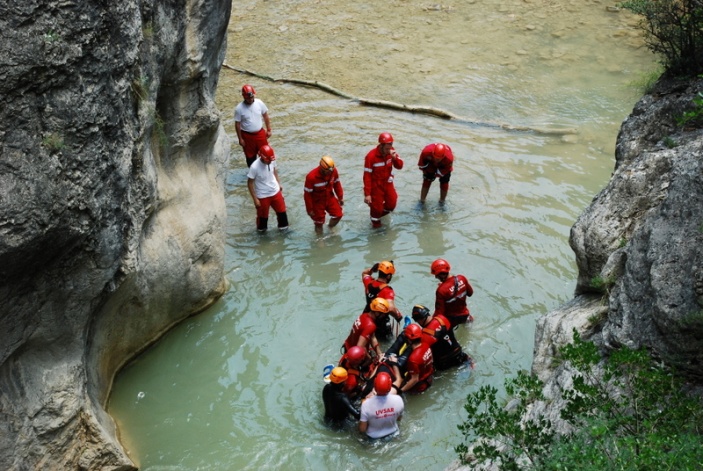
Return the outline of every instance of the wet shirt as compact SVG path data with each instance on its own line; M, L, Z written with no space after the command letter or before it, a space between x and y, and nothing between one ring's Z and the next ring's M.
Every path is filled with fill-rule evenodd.
M381 438L399 432L398 419L402 416L404 409L404 403L402 397L398 395L388 395L384 396L373 396L367 399L362 403L360 421L369 423L366 433L370 438Z
M466 277L462 275L457 275L449 277L439 285L436 291L435 314L441 314L448 318L456 316L465 316L469 315L466 298L473 295L473 289Z
M266 198L276 195L280 190L280 186L275 177L274 170L276 167L276 162L274 159L269 165L263 163L259 157L252 164L249 168L247 176L249 179L254 180L254 191L257 198Z
M407 373L413 375L418 374L420 382L429 378L434 372L432 351L426 344L422 344L418 347L414 348L407 361Z
M352 347L358 345L359 339L363 337L367 340L367 349L371 348L370 346L371 342L370 340L376 330L376 324L369 314L363 312L355 321L349 335L345 341L344 345L347 351Z

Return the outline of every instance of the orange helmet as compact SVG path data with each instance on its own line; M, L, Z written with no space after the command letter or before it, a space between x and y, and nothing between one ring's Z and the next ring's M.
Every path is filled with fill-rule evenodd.
M436 158L440 159L444 157L446 153L446 147L444 144L438 143L434 145L433 153L433 157Z
M385 314L390 312L390 304L386 299L377 297L370 303L370 310L380 312Z
M337 384L345 382L348 376L347 370L342 367L335 367L331 372L329 377L331 382Z
M276 160L275 153L274 155L274 150L268 145L263 145L259 150L258 155L263 158L269 161L273 161Z
M319 164L320 167L325 170L330 170L334 169L335 165L334 160L329 156L323 156L320 161Z
M406 327L404 331L405 337L409 340L415 340L421 338L422 332L422 328L417 324L411 324Z
M351 365L357 365L363 361L366 357L366 353L365 349L359 346L353 346L347 351L346 356L349 361Z
M387 132L384 132L379 135L378 142L381 144L392 144L393 142L393 138L391 134Z
M383 261L378 264L378 271L386 275L391 275L395 274L395 269L393 261Z
M378 396L383 396L387 395L390 391L392 386L392 381L391 377L388 373L384 372L379 372L374 381L374 388Z
M443 259L436 259L431 265L431 274L436 275L442 273L449 273L451 268L449 263Z
M245 98L253 96L256 93L254 89L251 85L245 84L242 88L242 96Z

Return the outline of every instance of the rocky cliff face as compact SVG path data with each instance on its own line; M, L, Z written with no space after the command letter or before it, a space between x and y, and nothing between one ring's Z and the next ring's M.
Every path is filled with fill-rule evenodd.
M114 424L103 409L116 370L178 321L206 307L225 290L223 272L225 214L223 180L229 145L213 101L219 70L224 57L226 29L231 6L229 0L81 2L46 0L25 0L0 4L0 326L0 469L130 469L134 467L116 440Z
M575 298L568 304L539 319L536 335L533 370L547 385L548 390L558 391L560 384L569 384L569 372L563 368L553 369L551 363L557 348L570 341L574 327L586 339L593 340L604 352L622 345L632 348L646 347L657 357L683 371L694 382L703 384L703 130L677 125L676 120L686 111L694 109L693 99L703 90L703 80L684 81L662 79L651 93L643 97L621 127L616 146L616 166L609 184L597 195L572 228L570 242L576 256L579 272ZM537 412L556 418L560 404L553 402L550 406Z

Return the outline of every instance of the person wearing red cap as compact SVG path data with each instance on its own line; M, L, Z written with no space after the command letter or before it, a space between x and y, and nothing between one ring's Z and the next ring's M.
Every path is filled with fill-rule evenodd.
M317 233L321 235L327 212L330 216L329 227L331 228L337 225L343 215L344 193L334 161L330 156L322 156L318 166L307 174L304 185L304 200L307 213L313 221Z
M408 357L405 367L406 371L404 382L401 384L400 391L405 392L419 393L424 391L430 387L433 381L434 368L432 351L428 345L422 342L422 328L417 324L409 324L404 331L405 337L412 347L412 351Z
M353 346L339 359L338 366L345 368L348 374L343 390L352 400L358 398L363 390L367 380L370 376L370 369L372 365L371 359L368 355L365 349L359 346Z
M471 357L465 353L455 337L453 329L450 328L450 321L444 316L440 314L431 314L429 309L423 305L414 305L412 312L412 319L422 327L422 342L430 347L433 357L433 364L436 370L444 370L456 366L460 366L467 364L473 368L473 361Z
M255 97L256 92L251 85L246 84L242 88L243 101L236 106L234 114L235 128L239 144L242 148L245 156L247 166L250 167L256 159L260 148L265 145L268 145L268 139L271 135L272 131L267 107L263 101Z
M356 319L348 336L343 345L344 352L348 352L353 346L359 346L366 349L370 358L377 358L382 356L382 351L378 340L375 335L377 319L387 315L390 311L390 306L387 300L379 297L372 301L369 312L364 312Z
M359 425L359 431L366 434L370 439L380 439L388 437L392 437L399 434L398 422L401 421L404 410L404 402L401 396L395 394L391 394L392 389L392 379L388 373L382 372L377 374L374 380L374 388L375 394L362 401Z
M370 311L370 304L376 297L380 297L388 301L390 308L389 315L394 317L398 323L402 320L402 315L395 303L395 294L393 289L389 284L396 270L393 261L382 261L375 264L371 267L363 270L361 276L364 287L366 303L364 312ZM382 340L388 339L392 334L392 329L389 316L385 316L377 321L377 326L376 337ZM378 273L377 278L373 278L372 273Z
M420 203L424 204L426 198L429 190L434 180L439 177L440 193L439 203L444 205L449 187L449 183L453 169L453 165L454 157L451 149L447 144L437 143L433 143L424 147L419 157L418 166L423 175L423 179L420 197Z
M370 216L372 227L377 228L382 226L381 218L395 209L397 202L397 193L394 186L394 180L393 169L402 170L404 163L393 147L393 138L390 133L384 132L379 135L379 144L366 155L365 159L363 180L364 192L364 201L370 208Z
M463 275L458 275L450 276L450 265L445 259L437 259L431 265L431 273L440 283L436 290L434 315L439 314L445 316L450 321L452 330L455 326L468 322L472 322L473 318L470 313L467 304L467 297L471 297L474 291L467 278Z
M279 180L275 153L270 146L264 145L259 151L259 157L249 168L247 185L257 211L257 230L262 233L267 230L269 211L272 207L277 216L279 230L288 230L288 221L285 202L282 192L282 187Z

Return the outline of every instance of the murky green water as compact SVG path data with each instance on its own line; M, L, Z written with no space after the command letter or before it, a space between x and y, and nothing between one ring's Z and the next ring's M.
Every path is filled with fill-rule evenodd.
M475 121L538 127L578 128L576 136L547 136L367 107L315 90L222 70L218 99L227 129L234 136L232 113L242 83L252 83L270 109L275 133L270 141L276 150L293 230L286 234L255 234L253 205L246 188L245 164L235 140L227 183L228 222L226 271L233 288L209 311L182 324L124 370L117 379L109 406L130 456L146 470L314 469L443 469L453 460L464 395L487 383L500 387L504 378L530 366L536 317L571 298L576 274L567 234L576 217L606 182L613 167L613 148L619 126L640 94L628 85L656 66L636 35L631 15L605 10L612 3L596 1L465 1L441 5L412 1L373 2L248 0L234 3L227 63L276 78L316 80L355 96L439 108ZM321 423L321 367L338 359L340 346L362 306L361 270L382 259L395 259L398 272L393 280L400 309L408 315L414 303L433 304L435 284L428 264L442 256L470 279L476 291L469 305L477 320L471 328L461 327L456 336L479 363L470 378L466 371L442 372L429 392L409 398L399 440L371 448L354 431L332 432ZM400 204L382 231L371 231L361 189L363 158L381 131L391 131L407 167L395 173ZM317 238L302 201L304 176L325 153L335 157L346 192L345 218L333 232ZM433 141L449 142L458 157L446 208L437 207L438 187L433 185L425 210L417 206L421 176L415 165L421 147Z

